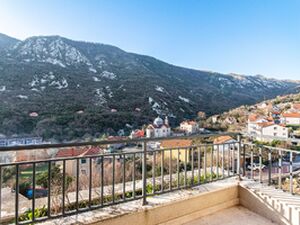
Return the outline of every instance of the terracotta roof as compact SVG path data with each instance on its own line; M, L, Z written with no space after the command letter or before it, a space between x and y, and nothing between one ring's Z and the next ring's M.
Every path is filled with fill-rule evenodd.
M265 122L263 123L258 123L257 125L264 128L264 127L273 126L271 125L276 125L284 127L286 126L283 124L276 124L273 122Z
M57 152L56 156L57 158L68 157L74 157L79 156L83 154L88 150L84 148L70 148L68 149L61 149Z
M283 117L296 118L300 118L300 113L285 113L284 112Z
M140 137L144 137L145 132L143 131L145 130L134 130L133 133L134 136Z
M101 153L101 148L97 147L92 147L88 149L86 149L87 151L83 154L86 156L92 155L96 155Z
M235 140L230 136L221 136L214 139L214 144L220 144L224 143L228 141Z
M57 152L56 156L57 158L68 157L86 156L100 154L101 152L101 148L97 147L87 147L83 148L77 148L61 149Z
M180 148L187 147L192 145L192 140L176 139L172 139L174 140L166 140L161 142L161 147L166 148Z

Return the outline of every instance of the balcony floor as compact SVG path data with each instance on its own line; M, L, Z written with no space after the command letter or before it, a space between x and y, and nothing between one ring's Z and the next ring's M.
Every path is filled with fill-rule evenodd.
M217 225L221 224L226 225L240 225L242 220L243 225L274 225L275 223L241 206L235 206L237 207L232 207L215 213L207 216L202 217L193 221L184 224L187 225Z

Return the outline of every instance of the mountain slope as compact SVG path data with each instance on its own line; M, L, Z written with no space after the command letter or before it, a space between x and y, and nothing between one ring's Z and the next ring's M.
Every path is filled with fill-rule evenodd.
M16 44L19 40L16 39L0 33L0 50L6 49L11 47Z
M0 133L7 135L20 134L40 135L46 138L54 138L62 141L84 136L97 135L104 132L113 133L122 128L136 127L148 122L156 115L168 115L174 124L184 118L193 118L199 110L211 115L245 104L252 104L266 98L271 98L281 94L292 93L299 84L295 82L267 79L261 76L226 75L183 68L168 64L152 57L125 52L117 47L102 44L74 41L58 36L46 36L44 37L32 37L16 43L8 49L0 51L0 98L1 102L0 117Z

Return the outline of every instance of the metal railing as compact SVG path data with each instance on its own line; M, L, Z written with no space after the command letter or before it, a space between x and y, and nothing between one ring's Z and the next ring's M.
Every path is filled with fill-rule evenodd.
M246 143L242 145L242 156L243 168L242 170L243 176L259 182L261 183L265 183L269 185L275 185L275 187L284 191L288 191L292 194L299 194L300 192L295 192L294 188L299 186L297 179L300 171L300 152L295 150L288 149L250 143Z
M92 142L8 147L0 148L0 152L16 153L46 150L54 152L58 149L67 151L71 148L76 151L84 147L89 150L93 147L103 146L122 143L134 145L129 152L86 154L82 150L78 156L42 159L6 163L0 164L0 223L30 224L55 218L67 216L124 202L142 199L142 204L147 205L147 197L186 188L190 188L205 183L233 176L240 176L241 143L239 134L233 133L218 134L198 135L191 136L145 139L137 139L117 141L108 141ZM237 141L223 144L193 144L189 146L178 146L167 148L151 149L147 147L149 142L179 139L192 139L217 137L224 135L230 135L235 137ZM11 196L10 201L14 201L14 211L11 202L5 202L3 190Z

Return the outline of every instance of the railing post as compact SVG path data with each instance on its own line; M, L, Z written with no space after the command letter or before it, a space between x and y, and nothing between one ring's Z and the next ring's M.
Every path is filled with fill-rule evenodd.
M143 162L142 177L143 181L142 179L143 185L142 191L143 197L143 203L141 204L146 205L147 205L147 201L146 196L147 198L146 194L147 195L146 191L147 181L147 164L146 166L147 160L147 141L144 141L143 144Z
M272 160L271 149L268 149L268 185L271 185L271 177L272 173L271 175L272 165Z
M241 135L238 135L237 138L238 144L237 149L238 147L237 151L238 149L237 153L238 151L237 162L237 167L238 179L241 180L241 175L240 166L241 150Z
M290 166L289 171L290 169L289 173L290 171L290 193L293 194L293 160L292 162L293 158L293 152L290 152Z
M262 148L260 145L259 150L259 182L262 183L263 182L262 177Z
M246 146L244 143L243 148L243 177L247 176L246 175L246 168L247 170L246 165Z
M281 189L282 189L282 152L283 151L279 150L279 160L278 165L279 163L278 168L279 168L278 175L278 188Z

